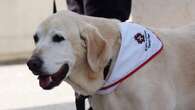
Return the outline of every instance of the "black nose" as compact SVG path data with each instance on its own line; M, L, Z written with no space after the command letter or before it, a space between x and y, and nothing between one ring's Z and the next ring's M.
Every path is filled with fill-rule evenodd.
M43 63L43 61L38 57L31 57L29 61L28 60L27 65L32 72L37 75L40 71L42 67Z

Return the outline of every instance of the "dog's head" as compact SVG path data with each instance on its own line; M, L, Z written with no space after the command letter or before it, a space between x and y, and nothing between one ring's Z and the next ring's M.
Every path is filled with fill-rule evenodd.
M110 57L110 48L96 27L83 21L83 20L77 17L81 16L70 12L61 11L51 16L45 20L38 26L37 30L34 35L34 39L36 46L32 56L28 61L27 64L29 68L34 74L38 76L40 86L44 89L50 89L60 84L64 80L71 84L72 87L79 93L85 94L89 94L93 93L99 89L103 84L103 72L104 68L109 61Z

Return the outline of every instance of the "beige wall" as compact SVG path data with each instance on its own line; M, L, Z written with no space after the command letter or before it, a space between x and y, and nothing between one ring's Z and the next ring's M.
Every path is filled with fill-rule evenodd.
M33 32L35 31L36 27L43 19L52 14L52 6L53 0L1 0L0 3L0 62L5 60L9 60L27 57L31 54L30 53L34 47L32 36L33 36ZM58 8L63 9L66 7L65 0L57 0L57 4Z
M133 0L133 5L132 12L133 20L137 22L151 26L158 27L164 27L162 28L171 27L175 27L187 24L191 22L195 22L195 0Z

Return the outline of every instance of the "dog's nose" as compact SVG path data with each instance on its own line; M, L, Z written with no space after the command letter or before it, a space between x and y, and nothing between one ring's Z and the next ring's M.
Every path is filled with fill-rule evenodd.
M41 68L42 68L43 62L39 57L31 57L31 58L27 63L27 65L32 72L36 75L39 74L36 72L40 72Z

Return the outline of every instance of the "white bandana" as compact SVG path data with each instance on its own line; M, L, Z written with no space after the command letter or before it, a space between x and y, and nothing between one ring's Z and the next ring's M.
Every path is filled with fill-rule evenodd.
M142 67L153 58L162 50L163 46L162 42L159 39L153 32L142 26L134 23L126 22L124 22L120 24L121 37L122 37L121 45L117 59L111 74L110 77L105 80L105 84L104 85L101 89L97 91L97 94L106 94L110 93L115 90L118 85L124 80L130 76Z

